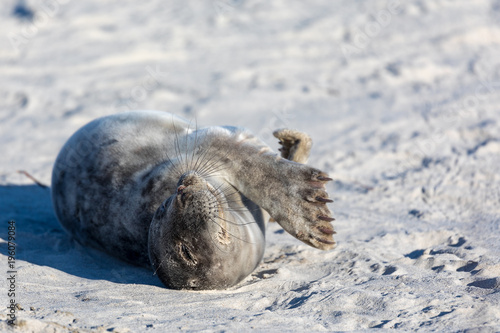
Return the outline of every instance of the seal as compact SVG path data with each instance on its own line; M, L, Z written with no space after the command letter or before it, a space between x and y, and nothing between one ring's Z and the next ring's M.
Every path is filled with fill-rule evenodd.
M284 128L273 133L282 145L281 154L274 153L271 148L245 129L231 126L217 126L193 129L188 122L169 113L157 111L135 111L98 118L78 130L62 148L55 162L52 175L52 199L56 215L61 224L77 241L134 264L152 267L153 271L167 287L178 289L224 289L235 285L247 276L259 265L264 253L266 224L270 216L294 237L315 248L326 250L334 248L332 215L326 204L331 202L325 189L325 183L331 180L327 174L305 164L311 147L311 140L306 134Z

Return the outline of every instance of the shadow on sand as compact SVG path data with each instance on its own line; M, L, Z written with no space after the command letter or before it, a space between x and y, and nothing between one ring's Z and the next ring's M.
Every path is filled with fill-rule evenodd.
M25 261L35 265L48 266L66 273L87 279L100 280L106 280L117 283L128 283L162 286L158 278L154 276L152 270L131 265L114 258L100 251L81 246L63 230L54 214L51 201L50 189L34 185L12 185L7 186L0 186L0 220L3 227L0 227L0 238L7 241L8 221L12 220L16 221L16 241L17 245L16 254L17 261ZM7 254L7 242L0 242L2 254Z

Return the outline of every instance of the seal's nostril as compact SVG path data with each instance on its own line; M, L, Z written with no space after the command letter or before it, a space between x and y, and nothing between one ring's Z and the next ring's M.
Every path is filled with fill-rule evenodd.
M183 185L180 185L177 189L177 193L179 194L183 192L183 190L187 187Z

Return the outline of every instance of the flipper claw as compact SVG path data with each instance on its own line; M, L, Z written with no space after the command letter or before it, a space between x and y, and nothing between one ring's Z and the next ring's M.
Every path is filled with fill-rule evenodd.
M318 219L329 222L335 221L335 218L327 217L329 216L324 216L320 215L319 217L318 215Z

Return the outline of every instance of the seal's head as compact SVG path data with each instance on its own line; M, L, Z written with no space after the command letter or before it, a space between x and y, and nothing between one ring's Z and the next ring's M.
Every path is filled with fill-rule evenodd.
M227 209L227 199L223 192L216 188L195 172L184 173L177 185L177 191L170 197L157 209L150 227L148 244L150 260L161 281L167 286L176 289L224 289L237 283L244 277L234 265L236 258L231 258L241 252L237 250L238 243L233 234L239 230L231 224L231 216Z

